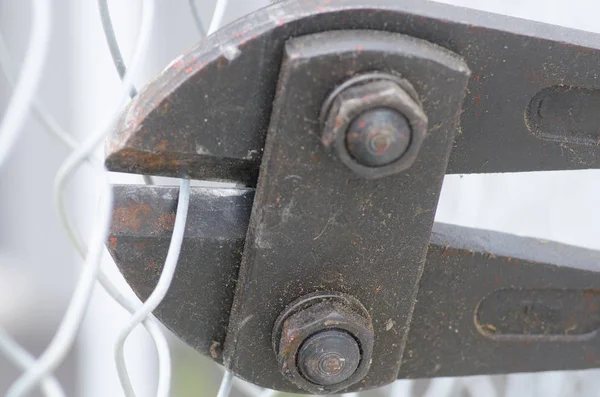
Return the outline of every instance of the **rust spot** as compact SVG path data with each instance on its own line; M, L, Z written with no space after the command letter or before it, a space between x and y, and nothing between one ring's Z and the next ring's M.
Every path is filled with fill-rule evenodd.
M458 250L455 248L447 248L443 250L442 256L445 258L452 257L456 257L458 254Z
M178 154L169 152L155 153L129 148L125 148L109 154L106 160L107 167L111 170L121 172L127 172L151 174L154 173L159 174L163 174L179 170L184 165L183 160L179 159Z
M209 349L211 357L214 359L216 359L220 356L221 350L221 343L216 341L213 341Z
M228 61L224 56L222 56L217 59L216 64L217 69L220 70L227 65Z
M600 295L600 291L594 290L586 290L584 293L584 298L587 304L590 311L597 311L596 298L599 293Z
M166 101L160 106L160 110L164 113L167 113L169 109L169 103L170 102Z
M154 221L153 227L154 225L154 230L160 230L169 231L173 229L175 221L176 215L176 214L172 212L167 212L169 213L164 213L158 217L158 218L155 223Z
M168 147L168 142L166 139L162 139L159 144L154 147L155 151L160 152L166 151Z
M152 208L150 205L141 203L133 203L132 205L124 207L116 208L114 209L112 218L113 230L127 231L132 232L140 232L142 225L142 221L152 212Z
M112 235L109 239L109 243L112 249L116 249L117 243L117 237L113 236Z

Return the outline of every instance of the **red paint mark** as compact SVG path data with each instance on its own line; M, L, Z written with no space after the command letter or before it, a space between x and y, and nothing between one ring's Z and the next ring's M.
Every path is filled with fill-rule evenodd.
M481 102L481 96L478 94L474 97L475 101L475 107L479 107Z
M190 67L186 68L184 72L185 74L189 74L193 72L194 70L194 69L191 65Z
M113 237L115 236L109 238L109 241L111 248L116 249L117 243L117 237Z
M478 74L474 76L473 79L474 82L478 82L480 79L480 75Z
M281 17L283 18L279 18L277 23L279 27L280 26L283 26L285 23L285 18Z
M359 44L356 48L357 51L362 51L364 50L364 46L360 45Z
M185 65L185 62L182 60L184 59L180 59L178 60L172 64L171 68L176 70L179 71L183 69Z
M359 127L361 128L365 128L366 126L366 122L364 121L360 121L359 123Z

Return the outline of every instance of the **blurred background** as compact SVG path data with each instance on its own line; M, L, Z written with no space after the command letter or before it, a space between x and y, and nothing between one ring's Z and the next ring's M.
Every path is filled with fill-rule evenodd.
M67 149L47 134L34 119L30 117L7 164L0 172L0 324L33 353L38 355L51 339L69 300L81 263L63 232L52 204L52 181L59 165L67 155ZM558 241L600 250L600 171L564 172L468 176L453 175L446 178L437 214L438 221ZM37 97L68 131L81 138L99 122L120 83L103 36L96 0L53 0L53 29L45 71ZM57 373L69 396L101 397L122 395L113 359L112 348L119 329L125 324L128 314L110 299L100 287L96 289L75 349ZM426 396L600 396L600 371L580 371L574 372L442 380L430 386L427 381L415 383L404 381L368 395ZM594 0L453 0L448 3L589 31L600 32L600 2ZM136 82L139 88L159 73L169 62L201 39L191 16L187 0L158 0L151 48ZM173 397L215 396L222 370L171 336L174 361ZM144 330L137 329L127 343L128 365L139 397L152 395L156 386L156 359L153 345ZM21 61L27 44L30 23L30 1L0 0L0 29L15 59ZM126 60L135 42L140 14L140 0L114 0L109 2L117 37ZM89 233L96 195L94 183L84 167L70 186L68 196L78 224L84 234ZM268 0L230 0L225 16L226 23L268 4ZM19 372L0 356L0 392L4 392ZM214 0L197 0L205 26L210 22ZM5 109L11 92L8 82L0 75L0 109ZM141 177L115 174L112 180L122 183L141 183ZM243 386L237 386L231 396L243 396ZM115 269L110 258L106 255L104 268ZM124 284L114 269L114 278Z

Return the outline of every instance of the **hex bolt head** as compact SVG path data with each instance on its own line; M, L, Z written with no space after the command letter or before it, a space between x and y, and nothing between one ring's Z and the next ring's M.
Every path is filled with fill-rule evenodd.
M358 343L349 333L337 329L333 329L315 334L309 337L302 345L299 351L298 358L298 366L302 375L308 380L316 384L329 386L337 384L346 380L352 376L358 367L361 357L360 349Z
M371 364L374 341L374 332L369 313L355 298L341 293L314 293L301 298L289 305L280 315L275 323L273 333L273 346L283 375L300 388L313 394L333 393L347 388L360 381L367 374Z
M346 137L346 146L351 156L362 165L373 167L380 167L391 163L399 159L406 151L410 143L412 130L408 121L403 115L389 108L376 108L362 113L350 123Z
M426 137L428 126L428 119L422 108L415 89L408 81L396 76L379 73L356 76L335 89L324 102L321 113L323 128L321 139L324 146L333 150L341 161L356 174L364 178L372 179L392 175L410 168L417 159L418 153Z

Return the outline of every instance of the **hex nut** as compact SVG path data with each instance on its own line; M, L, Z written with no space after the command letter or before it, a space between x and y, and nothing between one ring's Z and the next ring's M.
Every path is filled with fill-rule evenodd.
M358 175L365 178L373 179L395 174L410 168L415 161L425 138L428 126L428 119L419 102L414 89L407 80L395 77L385 78L374 76L373 80L357 79L357 84L345 84L343 90L336 90L325 103L322 111L323 131L321 140L324 146L332 148L343 163ZM381 166L371 166L359 163L349 152L347 145L347 134L353 121L363 114L374 109L390 109L397 112L408 120L411 129L410 140L407 148L396 160Z
M274 341L280 335L277 346L277 356L283 374L300 388L315 394L333 393L344 389L360 381L367 373L370 367L374 341L374 333L370 318L366 310L353 298L339 294L321 299L311 299L307 305L305 300L301 305L295 305L297 310L286 310L284 317L277 320L274 332ZM334 333L330 331L342 332L352 337L345 340L346 345L341 354L347 354L348 366L354 369L354 360L353 344L347 341L354 339L360 351L360 359L354 370L351 374L345 373L344 379L338 383L328 384L325 378L320 384L314 382L317 370L307 371L307 366L318 364L299 362L302 353L306 350L306 346L315 342L320 336L329 336ZM330 377L335 378L339 373L349 369L346 367L331 371ZM306 372L314 376L307 376ZM323 333L328 331L329 335Z

